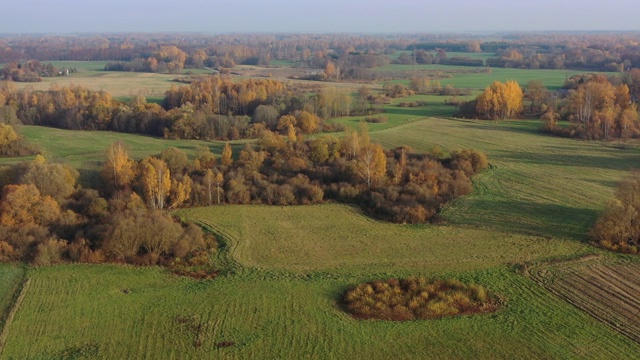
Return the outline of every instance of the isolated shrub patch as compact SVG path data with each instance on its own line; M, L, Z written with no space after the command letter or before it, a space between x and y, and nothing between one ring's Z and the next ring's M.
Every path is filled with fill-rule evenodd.
M379 116L371 116L364 118L365 122L370 123L387 123L388 119L387 117L382 115L377 115Z
M431 280L421 277L414 277L405 279L393 279L360 284L354 288L347 291L344 297L345 309L355 317L361 319L377 319L399 321L422 319L434 319L449 316L482 313L495 311L498 306L497 301L490 296L482 286L464 284L457 280Z

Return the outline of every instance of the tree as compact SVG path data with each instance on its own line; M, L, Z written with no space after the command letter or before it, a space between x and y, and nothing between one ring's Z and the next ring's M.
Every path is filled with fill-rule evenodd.
M120 190L129 187L135 176L135 162L129 158L128 152L124 143L119 140L111 145L107 151L107 158L102 170L102 178L112 190Z
M369 189L385 176L386 172L386 156L382 148L379 144L368 144L362 148L355 162L355 166L354 166L356 174L366 183Z
M212 194L214 186L215 180L215 176L212 170L208 169L203 179L203 180L207 193L208 200L207 205L211 206L212 204L212 198L213 198Z
M325 67L324 72L328 80L329 79L333 79L336 75L336 68L332 61L328 61Z
M533 113L541 110L542 103L548 95L548 91L540 80L532 80L527 84L525 92L526 97L531 101L530 112Z
M216 164L216 159L214 154L210 151L209 147L205 146L198 145L196 148L196 154L195 165L196 163L195 169L201 170L212 169Z
M50 196L60 203L64 201L74 192L76 183L79 173L73 168L67 165L52 163L47 163L43 156L38 155L36 159L28 165L25 173L20 177L19 182L23 184L32 184L36 186L41 194Z
M640 251L640 218L638 215L640 212L640 173L636 172L632 177L624 181L619 187L616 192L615 199L609 204L592 229L591 234L594 239L603 246L612 250L636 254Z
M162 151L160 155L160 159L164 161L167 165L171 173L176 176L185 172L189 165L189 161L186 152L175 147L168 147Z
M223 148L221 159L221 165L225 167L229 167L233 163L232 150L231 145L230 147L229 143L225 143L224 147Z
M0 122L0 146L5 146L19 139L19 137L12 126L8 124Z
M168 168L165 162L155 157L148 157L141 161L140 166L140 179L144 194L150 208L161 210L165 208L165 201L170 192L171 186L170 170Z
M189 176L185 176L181 182L175 179L171 179L171 203L168 209L174 209L178 207L182 204L189 199L191 192L192 185L192 181Z
M516 116L522 112L523 106L523 94L522 90L516 81L511 80L504 83L497 81L493 82L491 86L487 87L483 93L476 98L476 114L484 118L501 119L511 118Z
M303 134L309 134L313 133L317 130L320 121L317 116L306 111L302 111L297 117L299 127Z
M259 105L255 110L253 116L253 123L264 123L271 129L276 128L278 121L279 114L278 110L274 107L269 105Z
M8 185L3 188L2 193L2 200L0 203L0 225L5 226L15 226L19 227L35 225L46 226L53 224L59 219L61 212L60 206L54 199L49 196L42 196L37 187L31 184L25 185Z

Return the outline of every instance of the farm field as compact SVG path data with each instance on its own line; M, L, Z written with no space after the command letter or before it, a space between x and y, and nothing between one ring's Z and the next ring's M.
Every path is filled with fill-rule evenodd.
M567 70L543 69L532 70L528 69L473 67L431 64L423 65L410 65L392 64L384 67L376 68L380 71L394 71L413 72L413 71L430 73L435 72L440 73L446 77L439 80L442 86L451 85L457 88L468 88L482 90L488 86L494 81L499 81L516 80L521 86L525 86L530 80L540 80L550 90L556 90L561 88L564 83L565 79L573 75L584 73L589 71ZM408 80L394 81L408 84Z
M640 289L640 282L636 275L640 269L640 263L624 261L604 261L600 259L586 259L582 261L569 262L538 267L531 270L533 279L558 296L617 330L636 341L640 341L640 305L639 301Z
M344 314L338 307L335 300L346 286L353 285L356 279L351 277L275 273L268 271L229 276L202 283L169 275L156 268L133 269L128 267L108 265L103 266L71 265L33 270L29 292L10 328L8 342L1 357L26 359L59 358L66 354L81 354L78 358L213 358L218 359L271 358L290 359L303 358L326 359L339 357L383 359L390 358L450 358L454 357L509 358L516 356L544 358L568 358L588 355L597 358L629 358L639 349L636 344L550 294L531 281L504 268L491 269L467 275L466 279L491 283L493 289L508 299L507 305L496 313L484 316L401 323L378 321L357 321ZM230 347L216 347L221 342L234 342ZM194 346L199 338L202 345ZM201 325L196 331L193 325Z

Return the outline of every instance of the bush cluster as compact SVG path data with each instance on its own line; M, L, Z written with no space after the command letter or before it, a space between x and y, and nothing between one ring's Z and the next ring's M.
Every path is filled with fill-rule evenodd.
M491 312L497 309L497 301L490 296L485 288L479 285L466 285L457 280L429 280L423 277L413 277L405 279L392 279L385 281L377 281L361 284L347 291L343 300L347 311L355 317L361 319L376 319L398 321L433 319L449 316Z

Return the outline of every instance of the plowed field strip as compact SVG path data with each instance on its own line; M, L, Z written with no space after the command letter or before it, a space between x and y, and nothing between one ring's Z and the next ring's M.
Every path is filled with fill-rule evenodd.
M599 262L588 264L575 264L555 265L548 268L534 273L534 279L558 296L610 326L616 330L637 342L640 342L640 278L636 275L640 270L640 264L608 264Z

